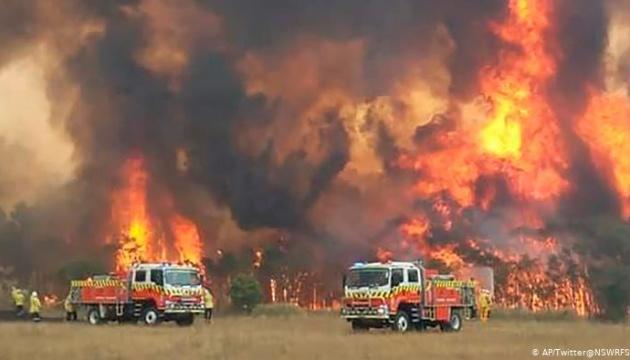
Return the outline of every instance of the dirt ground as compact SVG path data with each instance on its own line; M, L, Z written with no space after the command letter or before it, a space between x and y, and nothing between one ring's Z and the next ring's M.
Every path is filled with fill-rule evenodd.
M92 359L316 359L399 359L411 357L421 359L532 359L532 349L555 348L581 349L596 348L630 348L630 326L606 324L583 321L546 321L492 320L485 325L475 321L466 322L460 333L441 333L434 331L401 335L384 330L353 334L348 324L334 315L317 315L265 318L254 318L231 316L217 318L211 326L198 320L192 327L181 328L171 324L164 324L154 328L137 325L108 324L94 327L84 323L0 323L0 360L23 359Z

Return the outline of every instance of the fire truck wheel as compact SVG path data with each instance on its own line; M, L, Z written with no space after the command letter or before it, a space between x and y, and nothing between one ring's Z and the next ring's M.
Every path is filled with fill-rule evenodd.
M145 309L142 313L142 314L141 318L144 324L150 326L157 325L159 322L159 315L158 311L154 308L150 307Z
M359 320L355 320L353 321L352 322L352 330L355 331L368 331L369 329L369 327L363 322Z
M402 333L407 332L410 328L410 324L411 324L409 316L405 311L399 311L396 315L393 326L394 330L395 330Z
M177 318L176 321L177 325L182 326L191 326L194 322L194 317L192 314L188 314L188 315Z
M453 312L449 321L444 323L440 326L442 331L456 332L461 330L462 326L462 320L461 315L457 312Z
M88 310L87 317L88 323L92 325L97 325L101 323L101 319L100 314L98 308L91 308Z

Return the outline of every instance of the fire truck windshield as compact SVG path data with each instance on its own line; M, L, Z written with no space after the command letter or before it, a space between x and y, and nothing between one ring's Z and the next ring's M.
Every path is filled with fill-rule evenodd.
M389 269L371 268L373 269L354 269L350 271L347 277L346 285L350 288L370 287L383 286L387 285L389 282Z
M165 283L170 285L179 286L196 286L201 284L201 281L198 272L191 270L165 270Z

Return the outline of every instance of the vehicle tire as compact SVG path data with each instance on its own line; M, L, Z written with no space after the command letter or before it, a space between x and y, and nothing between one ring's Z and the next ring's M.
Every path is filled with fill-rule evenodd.
M423 320L419 320L416 324L415 322L415 328L416 330L421 332L427 330L427 328L428 324Z
M441 324L440 327L442 331L452 332L456 332L461 330L463 322L462 323L462 318L459 312L452 312L451 315L450 320Z
M87 320L89 324L94 325L98 325L102 323L102 321L99 310L97 307L93 307L88 310L87 315Z
M148 307L143 311L141 316L141 320L145 325L150 326L154 326L158 324L159 324L160 320L159 314L157 310L156 309L152 307Z
M411 323L409 315L404 311L398 311L398 313L396 314L394 322L393 327L394 330L399 332L404 333L410 330L411 326Z
M353 320L351 324L352 324L352 330L356 332L360 332L367 331L369 330L369 326L368 326L363 322L359 320Z
M191 326L194 322L194 318L193 314L188 314L177 318L176 321L177 325L182 326Z

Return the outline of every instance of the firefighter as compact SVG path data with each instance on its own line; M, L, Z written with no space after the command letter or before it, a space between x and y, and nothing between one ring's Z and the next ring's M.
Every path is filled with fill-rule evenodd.
M68 294L64 301L64 309L66 313L66 321L76 321L77 319L77 313L76 309L74 305L71 301L71 294Z
M212 320L213 306L213 296L209 289L206 287L204 287L204 295L205 309L204 318L209 322L213 321Z
M492 301L491 298L489 290L483 289L480 294L479 300L479 304L480 320L484 322L488 320Z
M41 320L40 313L42 305L38 297L37 291L33 291L30 298L30 305L29 312L31 317L33 321L38 322Z
M23 291L15 287L11 287L11 294L15 307L16 314L18 317L22 317L24 313L24 302L25 300Z

